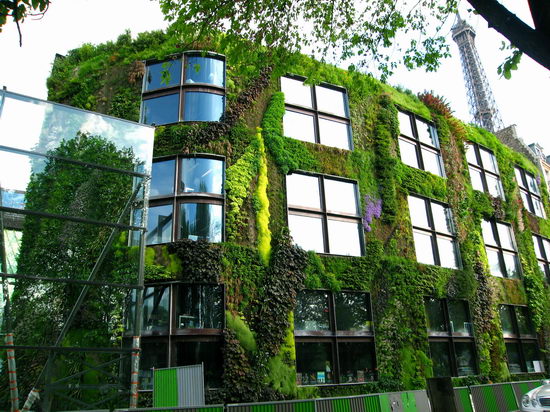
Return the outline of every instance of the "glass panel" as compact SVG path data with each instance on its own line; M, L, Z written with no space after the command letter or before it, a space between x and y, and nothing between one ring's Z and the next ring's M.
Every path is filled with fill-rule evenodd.
M494 173L498 174L498 169L496 159L494 155L488 151L484 149L480 148L480 153L483 166L484 169Z
M414 134L413 133L411 123L411 119L409 115L402 112L398 111L398 118L400 130L400 134L413 138L414 138Z
M340 367L340 383L352 383L372 381L376 380L374 343L366 342L357 343L347 342L338 342L338 348Z
M510 226L500 223L497 222L496 224L498 232L501 247L508 249L515 250L516 250L515 246L514 246L512 230Z
M281 77L281 90L284 94L286 103L298 105L310 108L312 108L312 104L311 89L309 86L303 84L303 81L299 80L292 79L285 77Z
M415 245L416 258L419 263L430 264L435 264L433 252L432 238L430 234L417 230L413 230L413 234Z
M542 239L543 241L544 250L545 252L547 261L548 260L550 260L550 241L544 238Z
M504 194L503 190L502 185L499 178L493 176L488 174L486 174L487 183L489 192L492 196L497 197L503 198L504 200Z
M312 143L316 143L314 121L314 117L307 114L295 112L287 109L283 118L283 132L285 136L299 140Z
M317 105L317 110L324 112L331 113L343 117L348 117L346 101L346 95L344 92L320 86L315 86Z
M325 330L330 330L328 293L321 291L308 291L304 290L299 292L297 296L295 312L294 313L294 325L296 330L314 331Z
M527 188L523 181L522 176L522 170L516 167L515 166L514 170L517 182L520 187Z
M444 177L440 156L438 153L423 147L421 149L422 157L424 164L424 170L425 170L438 176Z
M199 56L186 56L187 63L186 68L185 83L206 83L222 87L224 87L224 61L219 59Z
M4 269L5 273L13 274L17 272L17 261L21 244L22 236L22 230L14 230L4 229L4 245L6 256L6 262L7 268ZM4 218L4 225L9 218L6 213L3 218Z
M516 333L514 328L513 317L513 307L509 305L500 305L499 310L500 318L502 327L503 335L506 336L515 335Z
M528 373L544 372L544 364L539 352L538 344L535 342L527 342L523 341L522 344L523 351L526 364L526 369Z
M370 309L368 294L364 293L340 292L334 292L337 330L342 331L372 331L372 319Z
M499 246L498 245L496 239L493 233L493 228L491 222L486 220L482 220L481 223L482 232L483 238L485 245Z
M476 374L475 349L474 344L469 342L455 342L455 350L458 376L467 376Z
M288 218L289 222L289 230L295 244L306 250L311 250L320 253L325 253L324 244L323 223L321 217L295 215L289 214Z
M533 234L532 238L534 246L535 253L537 258L539 259L543 259L543 255L539 244L539 240L538 236L534 236Z
M329 120L321 118L319 118L319 128L320 142L321 144L347 150L351 150L350 137L351 132L349 124Z
M441 299L431 298L427 298L425 302L426 313L427 317L427 327L428 331L433 332L447 332L448 328L445 320L443 302Z
M535 179L531 174L527 173L525 173L526 178L528 185L528 189L533 193L537 195L541 194L540 193L538 187L538 185Z
M173 205L169 205L154 206L150 207L149 206L146 238L146 244L149 245L171 242L172 238Z
M431 359L433 363L433 369L434 377L452 376L451 370L450 361L449 346L448 342L430 342L430 349Z
M299 174L291 174L286 176L287 203L289 207L291 206L311 208L320 210L321 208L320 200L319 181L318 177Z
M484 192L484 190L482 178L482 172L472 167L469 167L469 172L472 185L474 189L479 191Z
M526 192L522 190L520 190L520 194L523 202L524 207L530 211L531 212L533 212L530 200L531 196Z
M425 228L430 228L428 221L427 213L426 208L426 203L424 199L419 198L412 196L408 196L408 201L409 209L412 225Z
M220 343L213 341L201 342L180 342L176 343L176 366L181 366L194 365L204 363L204 376L206 389L211 388L220 388L222 384L223 358Z
M545 214L542 202L538 198L534 197L532 197L534 209L534 212L536 216L544 218L545 216Z
M168 345L164 342L145 342L142 340L141 346L140 367L139 376L140 390L153 390L153 368L157 369L168 367L167 357L168 359Z
M150 187L150 196L169 195L174 193L175 159L154 162L152 166L151 182Z
M333 383L333 375L332 352L330 343L311 342L296 342L296 355L297 385L307 385L326 384Z
M473 334L472 324L469 319L468 308L467 302L460 300L448 300L448 307L451 329L451 331L455 333L466 334L472 336Z
M188 193L206 193L223 194L224 161L220 160L205 158L181 158L181 170L180 191Z
M507 353L508 361L508 365L510 373L522 373L522 369L521 365L519 349L519 343L508 342L505 344Z
M406 140L401 138L399 138L400 157L403 163L415 168L419 168L419 166L416 149L417 145Z
M478 165L479 167L479 163L477 159L475 151L475 147L473 144L465 143L465 147L466 153L467 162L471 164Z
M219 121L224 111L224 96L222 95L204 92L185 92L185 103L183 121Z
M223 209L222 205L205 203L182 203L180 206L180 227L179 238L195 240L206 240L210 242L222 242L223 214Z
M356 193L356 183L345 182L326 178L324 180L325 197L326 209L328 212L345 213L357 215L359 214Z
M454 234L454 229L452 221L451 212L450 208L434 202L430 202L431 206L432 214L434 222L435 230L446 233Z
M181 59L177 59L164 62L152 64L147 66L147 73L145 81L145 91L147 91L170 86L179 85L181 80Z
M222 329L224 309L223 302L223 291L221 287L216 285L177 285L176 315L176 328L182 329L195 328L205 328Z
M493 276L504 277L504 274L502 270L500 265L499 254L498 252L492 249L486 248L487 255L490 271Z
M155 125L160 125L179 122L179 94L172 94L144 100L142 101L142 122L146 124Z
M167 331L169 327L169 321L170 317L169 310L170 290L169 286L161 286L157 287L146 287L144 291L143 304L143 330L149 332L154 332Z
M356 222L352 222L328 219L328 233L330 254L333 254L355 256L361 256L361 248L360 233L362 226Z
M528 309L526 307L516 306L515 309L517 322L520 335L535 335L535 332L530 321L528 313Z
M503 255L506 268L506 273L507 277L514 278L519 278L520 271L520 267L519 260L516 254L509 253L507 252L503 252Z
M456 244L454 240L440 236L437 236L437 240L438 248L440 259L440 266L449 268L456 269L459 267L458 263L458 256Z
M538 260L538 265L541 271L545 277L548 277L548 274L547 269L548 271L547 265L546 263L539 261Z
M19 191L15 190L6 190L0 186L1 199L0 200L0 205L7 207L20 209L24 209L25 205L25 194L23 190ZM0 169L2 172L1 176L4 178L9 172L9 166L5 169ZM24 156L18 157L19 159L23 160Z
M422 120L417 118L416 123L419 139L421 142L437 147L437 142L433 137L431 130L431 126L426 122Z

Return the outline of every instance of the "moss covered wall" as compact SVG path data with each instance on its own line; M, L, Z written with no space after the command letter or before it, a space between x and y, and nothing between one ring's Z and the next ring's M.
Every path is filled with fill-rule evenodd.
M156 128L155 155L202 152L226 155L226 242L215 244L182 240L170 245L147 248L147 280L175 279L190 282L222 282L226 288L227 321L224 336L224 387L219 396L228 402L373 392L424 387L433 370L429 357L424 306L424 296L468 299L474 323L480 375L456 380L456 384L510 380L497 305L501 303L528 305L534 322L542 337L550 331L548 288L538 268L530 233L550 237L550 224L524 211L514 177L514 163L537 175L537 168L521 155L507 148L492 134L454 119L442 100L430 95L419 97L395 89L365 75L320 64L308 58L251 50L251 57L234 56L221 37L206 44L191 44L189 48L202 48L227 54L227 109L222 124L183 124ZM370 291L374 309L378 381L362 385L300 388L295 386L295 363L292 314L297 291L303 288ZM179 50L180 39L158 32L140 35L134 40L126 33L115 42L97 46L86 45L55 61L49 83L49 99L130 119L138 120L141 82L144 70L143 58L161 58ZM292 246L286 223L285 175L297 169L351 178L358 182L362 211L368 202L381 202L382 216L373 218L365 235L365 257L321 256ZM322 81L347 87L355 150L349 151L293 140L283 136L284 95L279 91L278 76L287 72L309 76L311 83ZM455 270L416 263L407 200L410 192L449 203L453 210L463 267ZM438 131L447 179L407 166L399 160L397 106L434 122ZM496 278L490 275L480 228L481 219L495 217L512 223L521 259L524 277L520 280ZM474 141L491 149L497 156L506 202L471 189L464 149L465 141ZM548 195L543 187L544 206L549 213Z

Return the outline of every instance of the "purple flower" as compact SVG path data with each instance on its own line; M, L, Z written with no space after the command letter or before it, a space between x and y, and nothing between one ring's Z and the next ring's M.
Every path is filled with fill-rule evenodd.
M362 219L363 225L366 231L370 232L372 229L370 225L374 217L375 218L380 218L382 210L382 199L376 199L370 196L371 195L366 195L364 199L365 199L365 211L364 215Z

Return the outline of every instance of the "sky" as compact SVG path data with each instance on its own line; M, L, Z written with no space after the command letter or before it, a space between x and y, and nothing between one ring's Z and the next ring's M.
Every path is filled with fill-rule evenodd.
M139 32L165 28L168 24L164 20L157 1L153 0L53 0L46 15L40 20L27 19L21 26L23 34L23 47L19 47L17 29L13 23L6 25L0 35L0 87L5 86L10 91L45 99L47 95L46 82L56 53L63 54L86 43L95 44L115 39L128 28L134 36ZM476 45L503 121L505 126L516 124L519 136L528 144L536 141L543 146L546 154L550 156L550 134L547 123L550 112L548 101L550 94L550 72L526 56L522 58L519 70L514 72L511 81L498 76L497 69L507 55L498 49L504 39L497 31L487 28L487 24L481 17L468 14L464 4L461 13L477 32ZM416 93L431 90L448 100L457 117L468 122L472 120L469 112L460 59L456 44L451 41L451 58L444 60L437 73L427 73L422 69L411 71L400 69L387 81L392 85L401 85ZM530 18L525 1L511 0L500 1L528 23ZM447 34L450 39L450 29Z

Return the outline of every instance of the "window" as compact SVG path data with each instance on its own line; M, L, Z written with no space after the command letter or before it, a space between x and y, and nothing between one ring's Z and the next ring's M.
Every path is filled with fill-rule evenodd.
M544 372L544 365L539 350L536 333L530 320L527 307L522 306L504 305L500 305L499 309L503 335L505 342L508 359L508 365L510 373L521 373Z
M440 153L438 137L436 128L431 124L417 116L411 113L398 111L398 117L400 129L399 145L400 155L402 162L412 167L430 172L441 177L445 176L443 165Z
M224 112L225 102L225 62L224 57L213 53L189 52L177 58L161 62L153 61L147 63L143 86L141 116L141 122L148 124L160 125L186 121L219 121Z
M324 84L311 87L303 84L305 78L299 77L281 77L281 89L285 96L286 109L283 121L284 134L289 137L308 142L317 143L342 149L352 150L352 144L347 95L345 88Z
M467 302L462 300L427 298L425 302L430 351L433 367L434 376L465 376L477 374L475 343L473 336L473 330Z
M224 294L222 285L173 283L160 285L147 285L144 291L142 321L142 347L140 379L140 390L152 390L153 368L160 368L204 363L205 379L208 387L220 387L223 367L221 337L224 326ZM132 336L135 313L136 293L133 293L126 318L126 336Z
M516 179L518 183L522 200L525 208L530 212L539 217L545 218L545 212L537 182L534 175L517 166L514 168Z
M179 156L174 158L158 159L153 162L150 191L149 211L146 240L147 245L170 242L177 239L206 240L212 242L221 242L223 238L224 174L224 160L215 156L199 155L190 157Z
M534 234L532 237L533 238L534 246L535 253L537 258L539 267L547 280L548 282L550 279L550 240L539 235Z
M361 256L363 248L363 234L359 209L357 186L354 181L321 175L294 173L286 176L288 216L288 223L291 234L296 244L306 250L312 250L319 253L326 253L342 255Z
M498 277L519 278L521 271L518 255L512 228L509 224L492 220L483 220L481 224L482 226L482 232L491 274Z
M494 197L499 197L504 199L504 193L499 174L496 158L492 151L475 143L466 143L466 156L468 163L470 177L473 188L479 191L488 193Z
M455 231L450 208L445 204L428 199L415 196L408 196L409 211L413 228L413 235L417 261L421 263L441 266L455 269L459 268L460 263L459 254Z
M376 380L376 369L372 312L368 293L347 291L337 292L305 290L298 293L296 309L294 313L297 374L297 385L308 385L344 383L359 383Z

